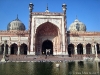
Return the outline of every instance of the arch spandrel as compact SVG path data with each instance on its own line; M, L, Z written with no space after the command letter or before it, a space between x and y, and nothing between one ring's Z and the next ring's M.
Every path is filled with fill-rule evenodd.
M58 35L58 32L59 28L55 25L49 22L48 22L41 24L38 28L37 26L36 33L38 37L38 35L40 36L43 35L41 36L46 35L50 36L53 35Z
M47 19L35 19L35 29L37 29L37 27L38 27L43 24L47 22L49 22L55 25L60 29L61 27L61 20L63 19L59 18L61 19L49 19L45 18ZM33 26L34 26L34 25L33 24ZM37 30L35 30L35 31L36 31Z
M25 44L28 45L28 43L26 42L20 42L20 46L21 44Z

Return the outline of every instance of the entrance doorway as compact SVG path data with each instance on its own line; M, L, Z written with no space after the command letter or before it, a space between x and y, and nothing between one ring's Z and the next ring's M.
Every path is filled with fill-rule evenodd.
M82 44L78 44L77 47L77 53L79 54L83 54L83 45Z
M18 47L17 44L15 44L15 43L11 45L11 54L17 54Z
M86 47L86 54L91 54L91 44L87 44Z
M73 44L69 44L68 46L68 50L69 58L73 53L74 55L74 45Z
M53 55L53 43L49 40L45 40L42 44L42 54L48 54Z
M1 48L0 54L3 54L4 48L4 43L3 45L2 43ZM8 44L6 44L5 53L6 54L8 54Z
M20 50L20 54L25 55L27 55L27 45L23 43L22 45L21 43Z
M100 46L99 48L100 44L97 43L96 45L97 49L97 53L100 54Z

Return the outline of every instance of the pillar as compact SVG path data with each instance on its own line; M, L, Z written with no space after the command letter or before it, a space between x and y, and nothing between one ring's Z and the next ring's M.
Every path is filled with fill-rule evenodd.
M4 47L3 54L5 57L6 51L6 44L4 42Z
M18 49L17 55L21 54L20 53L20 46L19 44Z
M77 46L75 46L75 55L77 55Z
M92 54L95 54L94 47L93 45L92 48Z
M28 45L27 48L27 55L29 55L29 49L28 51L29 47Z
M86 48L87 47L83 46L83 54L86 54Z
M8 50L8 55L12 54L11 53L11 49L9 45Z

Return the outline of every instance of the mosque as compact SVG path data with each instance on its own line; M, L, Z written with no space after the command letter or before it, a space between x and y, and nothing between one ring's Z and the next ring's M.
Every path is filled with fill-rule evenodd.
M31 2L29 5L29 14L30 12L29 19L29 28L27 31L24 24L18 17L14 20L9 23L8 22L7 28L8 29L4 31L0 31L0 54L4 54L3 53L5 47L6 53L6 54L11 55L44 55L48 54L53 55L70 55L91 54L95 54L95 49L94 45L96 45L97 52L99 55L100 51L100 32L87 32L86 29L86 25L80 21L76 18L70 26L68 30L67 25L67 16L66 14L67 8L66 6L68 5L64 4L62 6L63 11L62 13L56 12L51 12L48 10L48 6L45 12L33 12L33 6L34 6ZM5 43L5 39L6 41L6 46Z

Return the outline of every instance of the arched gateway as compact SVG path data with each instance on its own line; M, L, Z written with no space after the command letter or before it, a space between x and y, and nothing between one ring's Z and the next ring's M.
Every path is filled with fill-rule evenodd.
M57 43L56 43L58 39L58 32L59 30L57 26L49 22L48 22L41 24L38 28L37 26L36 32L35 38L36 37L35 41L36 39L35 44L35 49L36 49L35 53L40 55L41 54L45 54L50 53L48 54L53 54L53 46L57 45ZM53 42L52 43L52 41L53 41Z
M48 10L44 12L32 12L32 8L33 9L31 5L30 6L31 10L30 8L30 24L29 28L30 26L29 30L30 28L29 33L29 44L28 51L28 55L42 55L44 51L44 54L46 54L46 46L47 48L46 44L50 44L50 48L51 50L50 54L57 55L62 55L62 54L66 55L68 54L67 49L67 39L66 30L67 32L66 23L66 4L61 5L63 6L63 13L61 13L49 12ZM47 43L47 38L48 40L49 43Z
M45 40L42 44L42 54L48 54L52 55L53 53L53 45L52 41L49 40Z

